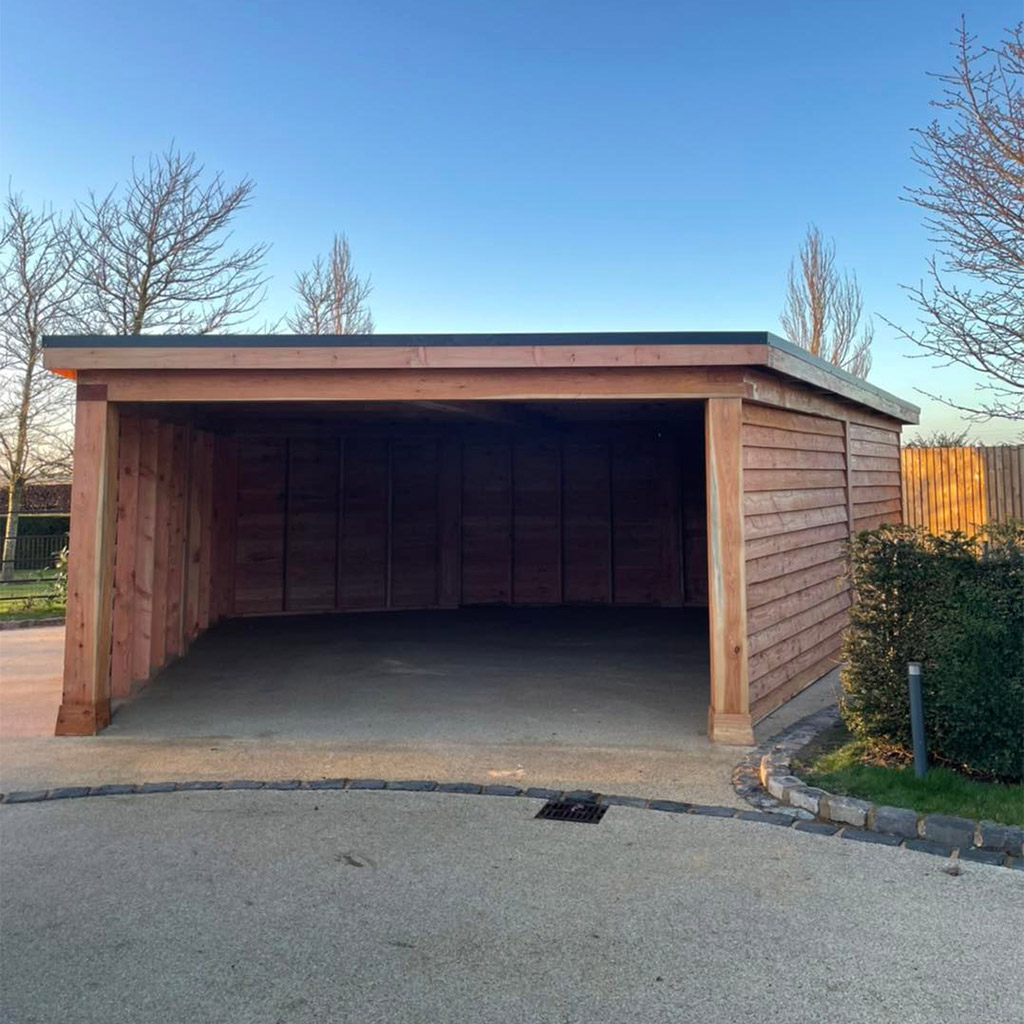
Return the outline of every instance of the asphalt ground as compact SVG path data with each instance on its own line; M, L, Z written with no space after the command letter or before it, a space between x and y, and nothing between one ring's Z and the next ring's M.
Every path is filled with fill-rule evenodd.
M149 1021L392 1024L407 1022L586 1022L739 1022L1020 1024L1024 1003L1024 873L966 862L954 877L942 858L747 822L612 807L598 826L534 820L540 800L427 793L334 791L240 791L92 798L0 807L0 1017L6 1024Z

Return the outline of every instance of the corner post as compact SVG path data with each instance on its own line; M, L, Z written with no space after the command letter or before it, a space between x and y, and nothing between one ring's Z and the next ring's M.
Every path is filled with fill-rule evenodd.
M750 745L754 742L749 706L743 496L742 423L742 398L709 398L706 402L705 425L711 693L707 733L713 742Z
M107 726L110 720L110 668L119 427L117 407L108 401L106 385L79 384L77 389L63 684L63 697L56 721L56 735L93 735Z

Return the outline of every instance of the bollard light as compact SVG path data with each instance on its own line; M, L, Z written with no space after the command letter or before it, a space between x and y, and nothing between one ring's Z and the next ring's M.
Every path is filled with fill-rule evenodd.
M917 662L909 662L908 667L908 679L915 778L922 778L926 775L927 767L927 749L925 739L925 731L923 710L921 664Z

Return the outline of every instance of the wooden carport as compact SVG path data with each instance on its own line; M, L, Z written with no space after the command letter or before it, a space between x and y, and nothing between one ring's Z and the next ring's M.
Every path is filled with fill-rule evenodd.
M709 736L719 742L750 743L753 723L834 667L850 599L842 577L842 543L853 531L900 519L900 430L919 410L769 334L753 332L329 337L54 337L46 340L46 366L78 379L63 702L55 729L59 735L91 735L109 724L111 697L127 697L220 617L298 610L457 606L467 602L567 603L597 601L674 604L707 595L710 651ZM359 418L385 409L406 419L405 428L360 425ZM606 534L611 553L596 569L586 528ZM609 495L606 518L588 513L602 486ZM332 544L326 570L314 555L317 537ZM706 548L699 570L683 549ZM626 422L596 425L612 409Z

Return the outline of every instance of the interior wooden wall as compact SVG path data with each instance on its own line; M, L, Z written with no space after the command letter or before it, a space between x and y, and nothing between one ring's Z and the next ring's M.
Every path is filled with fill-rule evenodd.
M183 423L124 410L120 417L118 456L112 640L110 667L110 697L127 697L173 659L182 655L201 632L229 612L233 600L235 469L235 442Z
M239 437L234 612L241 615L278 612L430 608L480 604L706 604L707 582L702 440L699 434L683 439L677 425L670 430L632 427L615 430L576 429L508 433L472 429L431 435L422 427L378 433L336 431L335 436Z
M852 409L848 419L809 415L745 402L742 428L749 689L752 718L756 720L836 666L852 597L844 577L843 545L852 532L900 520L899 426L869 415L870 423L858 422Z

